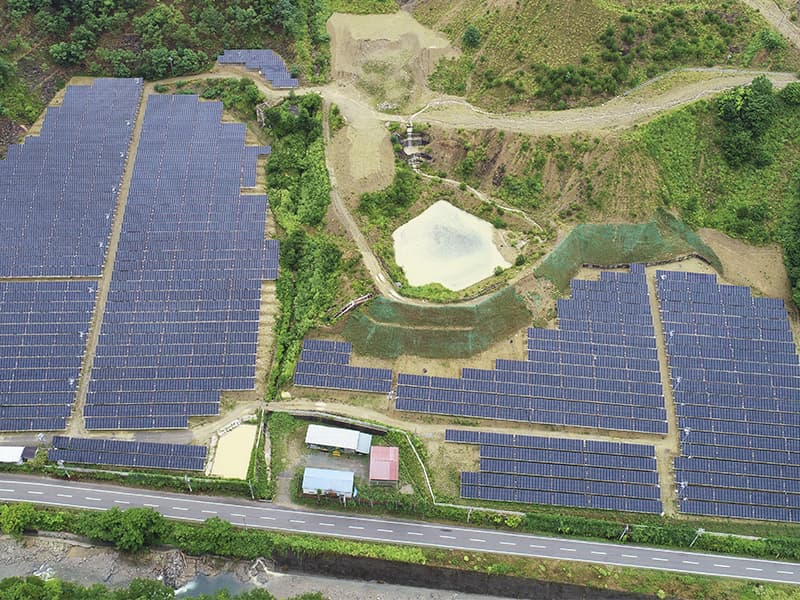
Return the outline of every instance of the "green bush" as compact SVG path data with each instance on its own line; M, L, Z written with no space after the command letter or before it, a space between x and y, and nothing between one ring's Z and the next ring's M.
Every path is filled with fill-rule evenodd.
M366 215L372 222L381 223L391 218L402 215L419 197L418 177L408 165L399 161L396 165L396 171L392 184L384 190L362 194L359 205L359 210Z
M794 106L800 105L800 82L791 82L783 88L779 94L779 97L787 104Z
M479 29L472 24L468 24L462 36L462 44L465 48L474 49L480 45L481 39L481 34Z

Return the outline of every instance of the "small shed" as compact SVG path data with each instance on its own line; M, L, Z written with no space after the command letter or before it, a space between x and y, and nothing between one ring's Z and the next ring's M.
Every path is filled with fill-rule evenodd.
M370 461L369 476L370 484L375 485L379 485L396 486L399 478L399 448L395 447L373 446L370 452Z
M302 483L302 492L306 495L315 495L321 494L347 498L352 498L354 486L354 473L351 471L345 471L307 467L304 471Z
M27 462L34 459L36 456L38 448L34 446L26 446L23 451L22 456L22 461Z
M25 447L23 446L0 446L0 463L21 464Z
M372 440L372 435L353 430L312 424L308 426L305 442L308 447L326 451L337 451L348 453L352 453L369 454Z

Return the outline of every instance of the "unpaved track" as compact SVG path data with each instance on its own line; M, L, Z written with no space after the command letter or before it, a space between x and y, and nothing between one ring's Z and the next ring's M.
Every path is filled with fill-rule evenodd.
M740 0L746 5L758 11L767 22L789 40L790 43L796 47L800 48L800 29L781 8L774 0Z

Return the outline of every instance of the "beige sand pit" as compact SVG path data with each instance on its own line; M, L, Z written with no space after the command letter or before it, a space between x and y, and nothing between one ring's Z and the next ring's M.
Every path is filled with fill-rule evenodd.
M452 290L458 291L492 275L496 267L508 268L510 264L503 257L493 242L495 230L492 225L444 201L439 201L415 218L398 228L393 234L396 263L403 268L410 285L418 286L437 282Z
M238 479L246 479L251 452L257 432L257 425L245 425L239 426L221 437L218 442L211 474L222 477Z

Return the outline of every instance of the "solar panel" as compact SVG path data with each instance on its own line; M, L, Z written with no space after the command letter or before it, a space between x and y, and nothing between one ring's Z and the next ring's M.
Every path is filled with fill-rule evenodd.
M243 64L247 69L259 72L274 88L293 88L298 86L298 81L287 70L283 59L270 49L227 49L218 58L218 64Z
M68 86L61 106L47 109L39 137L28 137L23 145L15 148L2 163L0 182L0 201L4 209L0 215L3 243L0 249L0 277L100 276L107 244L142 88L142 79L111 79L97 78L90 86Z
M303 349L294 374L294 384L300 386L388 394L391 390L393 374L390 369L359 367L349 365L352 345L347 342L324 340L306 339L303 343Z
M191 470L200 471L204 470L207 451L206 446L198 446L164 443L141 442L93 438L74 438L55 436L52 442L52 448L48 454L48 460L87 464L125 466L180 470Z
M681 431L681 456L675 459L676 478L681 511L690 514L784 521L800 521L800 491L797 484L800 470L800 413L800 368L785 309L780 299L753 298L748 288L718 284L714 276L692 277L668 271L657 271L657 285L671 375Z
M217 415L221 390L253 390L262 280L277 277L278 244L264 238L267 198L262 195L241 195L242 175L254 171L256 157L268 152L268 147L245 147L245 125L221 122L222 103L199 102L195 95L152 95L148 101L108 297L84 412L87 429L136 429L185 427L190 416Z
M654 446L640 444L625 444L601 441L456 430L445 431L445 440L451 442L480 444L480 471L461 473L461 497L566 506L587 507L635 512L662 513Z

